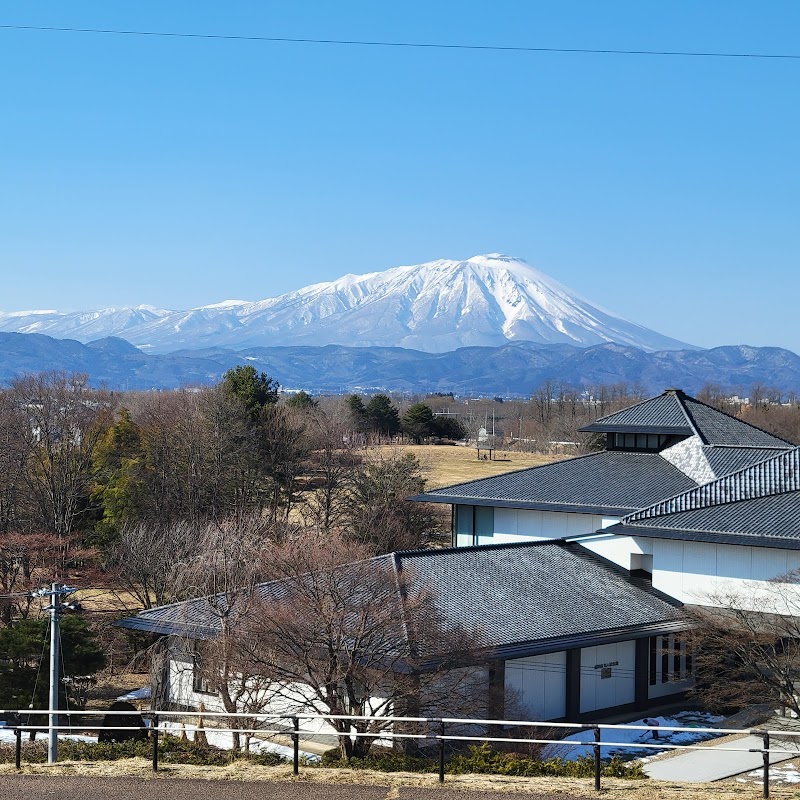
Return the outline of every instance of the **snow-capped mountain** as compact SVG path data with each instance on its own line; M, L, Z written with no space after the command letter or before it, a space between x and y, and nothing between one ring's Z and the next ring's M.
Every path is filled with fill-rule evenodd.
M256 302L229 301L184 311L172 311L145 306L63 314L50 311L0 313L0 331L47 334L86 342L106 336L119 336L150 352L167 352L183 348L301 345L396 346L431 352L446 352L466 345L496 346L515 340L588 346L609 342L630 345L649 351L684 349L689 346L594 306L552 278L521 260L496 253L460 261L440 260L360 275L348 275L331 282L315 284L277 297Z

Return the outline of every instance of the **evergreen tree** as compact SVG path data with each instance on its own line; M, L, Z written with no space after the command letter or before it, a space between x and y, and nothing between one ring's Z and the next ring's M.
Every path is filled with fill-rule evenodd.
M432 411L427 404L420 402L409 407L403 416L402 423L402 430L417 444L421 443L423 439L426 439L435 434L435 424L436 420Z
M27 708L32 703L34 708L47 708L48 700L47 666L49 659L49 621L45 619L28 619L16 622L13 627L0 629L0 703L4 708L13 709ZM64 616L61 621L61 675L68 676L93 674L105 666L106 657L98 643L94 632L84 618L77 616ZM59 691L64 699L64 689L63 684Z
M293 409L304 411L310 411L319 407L319 402L303 390L301 390L294 394L286 400L286 406Z
M256 418L263 408L277 404L280 385L264 372L259 373L250 365L244 366L240 365L231 369L226 372L220 385L226 395L237 398L245 407L251 418Z
M371 398L365 409L366 415L371 427L375 432L391 436L396 434L400 431L401 425L399 413L392 403L390 398L384 394L377 394Z

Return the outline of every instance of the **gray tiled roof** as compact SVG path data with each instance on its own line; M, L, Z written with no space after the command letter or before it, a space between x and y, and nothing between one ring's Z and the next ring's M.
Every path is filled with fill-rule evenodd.
M710 466L716 477L721 477L748 467L773 457L783 451L775 448L737 447L723 447L703 446L703 452Z
M444 623L476 631L478 647L494 650L502 658L603 641L617 641L661 630L683 627L678 603L576 544L560 542L536 542L521 544L399 552L374 559L376 568L391 567L406 575L411 590L418 588L431 595ZM213 636L218 628L207 597L140 612L138 616L120 621L120 626L166 634L179 634L199 638ZM263 584L258 587L262 600L278 600L287 590L286 581ZM400 594L396 595L398 618L402 617ZM363 561L352 568L363 569Z
M716 542L724 542L800 549L800 448L795 448L674 497L659 502L625 517L620 524L606 529L608 533L654 536Z
M624 518L625 524L637 523L670 514L742 501L765 496L800 491L800 447L782 452L772 458L728 475L694 489L655 503Z
M501 648L522 643L542 645L553 640L597 635L618 630L673 622L679 619L675 601L650 589L646 583L631 578L628 573L578 545L558 541L521 544L455 548L439 551L422 551L399 554L402 570L412 570L412 585L433 588L436 605L445 618L481 630L481 644L486 647Z
M791 443L703 403L678 390L667 390L663 394L599 419L581 430L595 432L645 432L684 435L698 434L704 444L755 447L790 448Z
M432 502L456 503L581 511L585 513L622 513L647 506L658 500L696 487L697 483L656 453L641 453L618 451L603 451L597 453L433 490L410 499Z
M681 399L695 426L707 445L731 445L751 447L771 447L787 449L794 445L755 426L729 415L686 395L682 395Z
M587 431L611 432L621 429L630 431L635 430L656 432L660 431L679 434L691 435L695 432L675 392L668 391L660 395L601 418L581 429Z
M716 534L731 534L754 541L743 541L744 544L764 544L800 548L800 491L791 493L772 495L718 505L698 508L630 523L622 521L628 531L639 529L681 532L688 535L674 538L699 539L694 534L706 533L711 535L708 541L731 541Z

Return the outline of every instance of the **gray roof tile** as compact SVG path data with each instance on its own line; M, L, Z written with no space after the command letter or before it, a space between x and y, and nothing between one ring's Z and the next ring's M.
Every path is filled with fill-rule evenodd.
M412 571L412 585L433 588L435 601L444 617L481 630L482 645L489 647L573 637L675 620L679 617L675 602L648 588L646 584L630 578L627 572L596 556L579 545L561 542L540 542L524 544L455 548L442 551L422 551L399 554L402 569Z
M639 453L619 451L603 451L597 453L433 490L411 499L436 502L494 505L509 505L514 507L575 509L587 513L619 513L644 507L658 500L697 486L689 477L656 453Z
M710 466L716 477L721 477L748 467L773 457L784 450L773 448L741 447L723 447L703 446L703 452Z
M668 390L663 394L599 419L581 430L596 432L645 432L681 435L699 435L704 444L736 446L790 448L792 444L759 428L716 409L678 390Z
M675 392L669 391L661 395L641 402L622 410L598 419L582 429L588 431L611 432L621 429L627 430L634 429L657 432L663 429L667 432L680 433L691 435L694 431Z
M617 640L636 635L636 630L671 629L682 626L679 604L579 545L561 542L538 542L521 544L401 552L373 559L377 565L397 567L408 579L411 588L429 592L444 622L476 631L479 647L491 649L510 657L517 653L546 652L567 646L570 641ZM212 636L218 628L207 597L148 610L118 623L123 627L202 638ZM272 582L258 586L262 599L278 599L287 591L286 582ZM398 592L398 618L402 615Z
M772 458L728 475L706 484L653 504L626 517L623 523L630 524L653 520L666 515L702 508L707 508L771 495L800 491L800 447L780 453Z

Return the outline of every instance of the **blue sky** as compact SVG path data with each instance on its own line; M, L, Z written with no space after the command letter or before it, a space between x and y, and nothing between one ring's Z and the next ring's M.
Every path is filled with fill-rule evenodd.
M593 301L663 333L705 346L736 342L799 349L800 235L800 61L422 50L0 30L0 308L89 308L146 303L178 309L228 299L260 299L343 274L495 251L521 256ZM799 53L800 4L793 2L491 2L267 2L187 0L77 3L0 0L0 23L205 33L530 46Z

